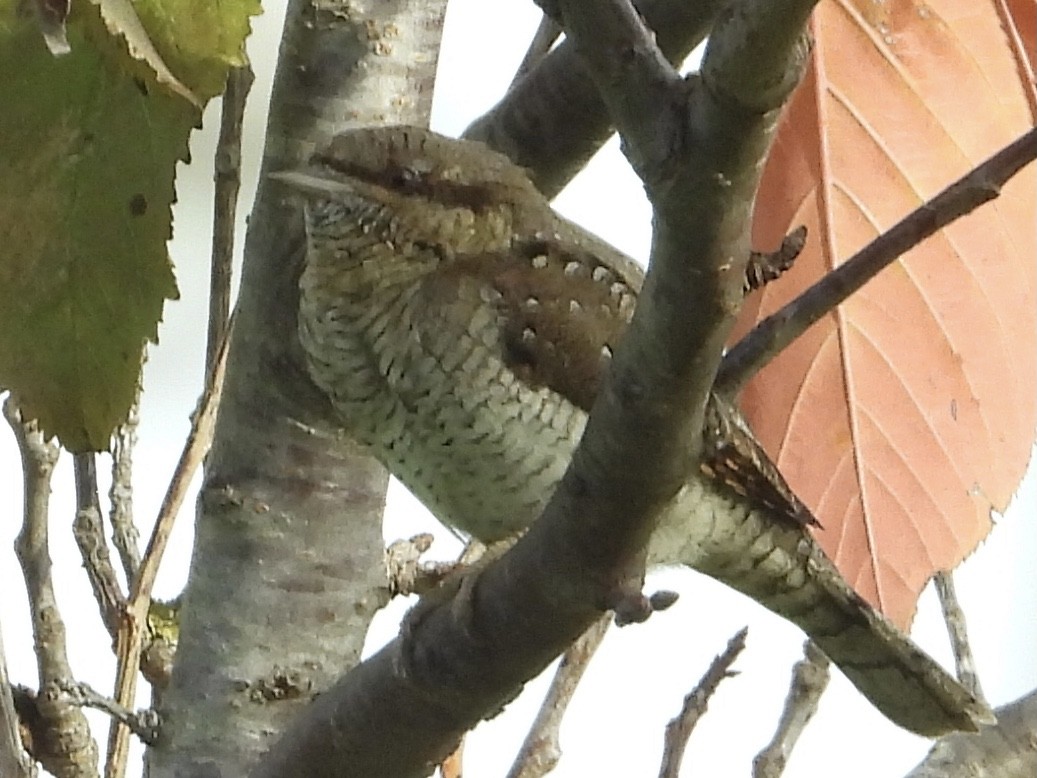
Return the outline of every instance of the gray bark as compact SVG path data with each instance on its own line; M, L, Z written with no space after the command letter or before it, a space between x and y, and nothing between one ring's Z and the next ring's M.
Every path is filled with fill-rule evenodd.
M309 701L357 662L369 621L384 599L384 572L380 521L387 477L383 468L343 437L328 416L326 401L311 385L298 364L295 320L297 260L303 237L295 205L281 200L284 192L261 181L245 246L245 262L219 419L199 501L194 554L184 598L180 643L170 687L162 696L163 737L146 757L150 776L243 775ZM288 10L272 100L263 169L264 173L297 165L340 127L391 120L425 123L429 114L444 1L351 3L348 17L325 5L296 0Z
M614 122L593 80L593 73L581 57L573 40L566 39L550 52L543 62L513 86L497 105L470 125L464 133L465 138L483 142L529 170L538 189L551 199L562 189L614 132ZM678 65L704 40L715 17L725 2L721 0L643 0L635 4L653 30L659 49L671 63Z
M977 733L953 733L938 740L924 760L908 774L906 778L1033 778L1037 773L1037 690L997 709L998 725L983 728Z

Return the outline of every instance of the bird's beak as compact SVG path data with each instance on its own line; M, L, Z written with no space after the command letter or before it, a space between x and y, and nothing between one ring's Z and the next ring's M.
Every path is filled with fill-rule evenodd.
M282 183L306 195L327 198L333 198L340 195L354 192L353 188L347 183L333 179L309 169L292 170L280 171L268 174L268 178Z

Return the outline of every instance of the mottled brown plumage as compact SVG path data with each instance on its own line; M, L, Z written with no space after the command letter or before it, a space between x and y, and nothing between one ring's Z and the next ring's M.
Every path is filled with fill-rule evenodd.
M446 524L491 542L526 527L538 517L569 462L610 359L633 313L642 277L634 262L556 214L519 168L479 144L455 141L415 128L383 128L345 132L315 158L310 169L277 175L306 196L308 248L300 285L299 333L311 378L330 397L346 428L365 445ZM803 527L815 520L785 482L734 407L713 396L706 411L704 462L666 511L649 552L653 562L688 564L746 593L803 628L885 714L904 727L926 734L973 727L990 715L984 707L851 590ZM781 268L758 268L765 277Z

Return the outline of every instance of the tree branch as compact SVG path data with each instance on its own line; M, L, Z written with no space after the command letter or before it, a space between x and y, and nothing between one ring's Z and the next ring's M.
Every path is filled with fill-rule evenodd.
M598 620L575 642L564 653L537 715L506 778L538 778L549 774L556 766L562 755L560 744L560 727L566 711L592 658L600 646L611 623L611 618L606 615Z
M82 711L61 698L56 691L57 683L74 677L67 656L65 627L59 611L52 581L47 524L49 515L50 480L59 455L56 443L46 441L34 424L22 420L13 400L9 397L3 405L4 416L14 432L22 460L24 484L24 511L22 528L15 542L15 552L23 571L32 621L34 648L37 657L40 692L32 698L32 756L51 772L64 778L89 778L97 774L98 750Z
M546 58L552 47L561 35L563 31L560 25L548 16L544 15L514 76L510 89L512 89L526 77L536 67Z
M770 742L753 760L753 778L778 778L784 770L795 745L808 723L816 712L820 698L827 687L830 675L828 659L814 643L808 640L804 645L804 658L794 665L790 689L775 734Z
M555 197L613 133L613 123L594 83L591 72L578 53L572 40L565 40L550 52L539 65L513 86L497 105L473 123L464 133L465 138L482 141L530 171L535 184L549 198ZM679 64L704 39L716 14L725 3L721 0L701 0L691 3L681 0L644 0L636 5L654 34L658 47L670 63Z
M221 124L214 164L215 191L214 195L208 327L206 349L206 375L213 373L220 349L226 341L229 328L233 259L237 204L241 181L241 143L245 106L254 78L251 67L247 65L230 70L222 100Z
M147 744L155 744L159 734L159 724L158 715L153 709L143 709L135 712L102 695L85 682L62 681L57 688L66 695L69 703L79 707L89 707L103 712L120 722Z
M757 324L755 328L727 353L717 378L717 391L735 395L750 378L808 328L845 300L879 272L929 236L988 201L997 197L1003 184L1037 156L1037 128L1023 135L922 205L780 310Z
M111 485L109 491L109 519L112 530L112 541L119 555L126 581L132 581L136 575L140 564L139 534L134 521L133 508L132 465L139 421L140 393L138 384L138 391L125 422L114 431L112 445Z
M151 594L168 541L194 475L209 450L222 391L227 352L226 340L206 378L202 396L191 422L191 428L163 500L136 576L133 580L116 637L117 663L114 704L129 709L135 698L137 675L146 630L148 609L151 603ZM121 775L125 770L129 741L129 729L117 716L112 722L109 732L106 776Z
M977 699L985 701L969 642L965 616L956 595L951 572L939 572L934 577L934 582L947 628L956 666L956 673L959 680Z
M73 532L103 623L111 637L115 637L126 602L122 589L118 581L104 535L97 483L95 454L91 453L74 454L74 471L76 498L76 512L73 524Z
M1037 690L996 710L998 724L984 727L975 734L953 733L945 736L936 742L925 759L908 774L905 778L1032 778L1037 772L1037 746L1034 741L1034 734L1037 730Z
M748 628L744 627L730 639L724 651L714 659L698 684L684 699L681 711L667 724L664 740L664 750L659 774L661 778L678 778L686 747L694 728L707 709L709 701L723 680L737 674L729 668L744 649Z
M720 64L704 66L710 77L689 87L660 56L628 2L561 4L567 31L592 67L655 202L657 230L652 265L632 324L619 348L571 465L539 521L500 559L456 582L452 590L440 588L408 618L403 634L318 697L252 775L257 776L338 776L344 773L399 778L421 775L444 756L471 725L503 705L609 607L620 605L642 578L644 550L658 514L680 488L698 452L704 405L741 293L748 248L748 214L778 107L772 83L759 95L736 77L727 79ZM790 18L803 20L802 3L757 4L760 26L780 31L741 48L744 67L788 61L779 81L792 89L806 53L800 35L787 34ZM717 36L742 39L755 29L733 16L731 22L717 27ZM737 46L720 42L717 56L723 62ZM624 88L650 94L657 104L625 92ZM646 455L632 460L627 453L635 447Z

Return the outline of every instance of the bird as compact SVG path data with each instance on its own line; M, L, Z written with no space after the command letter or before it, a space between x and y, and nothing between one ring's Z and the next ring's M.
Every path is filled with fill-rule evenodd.
M521 532L536 520L569 464L610 361L635 310L644 274L635 262L599 238L556 213L522 168L479 142L449 138L416 126L352 128L337 135L301 168L271 174L303 203L306 244L299 281L298 334L309 378L328 397L344 430L380 460L443 524L488 544ZM648 550L650 564L685 564L742 592L799 626L883 714L900 726L931 738L953 730L973 730L993 720L990 710L851 588L807 530L818 522L794 493L732 402L714 393L706 404L702 463L665 510Z

